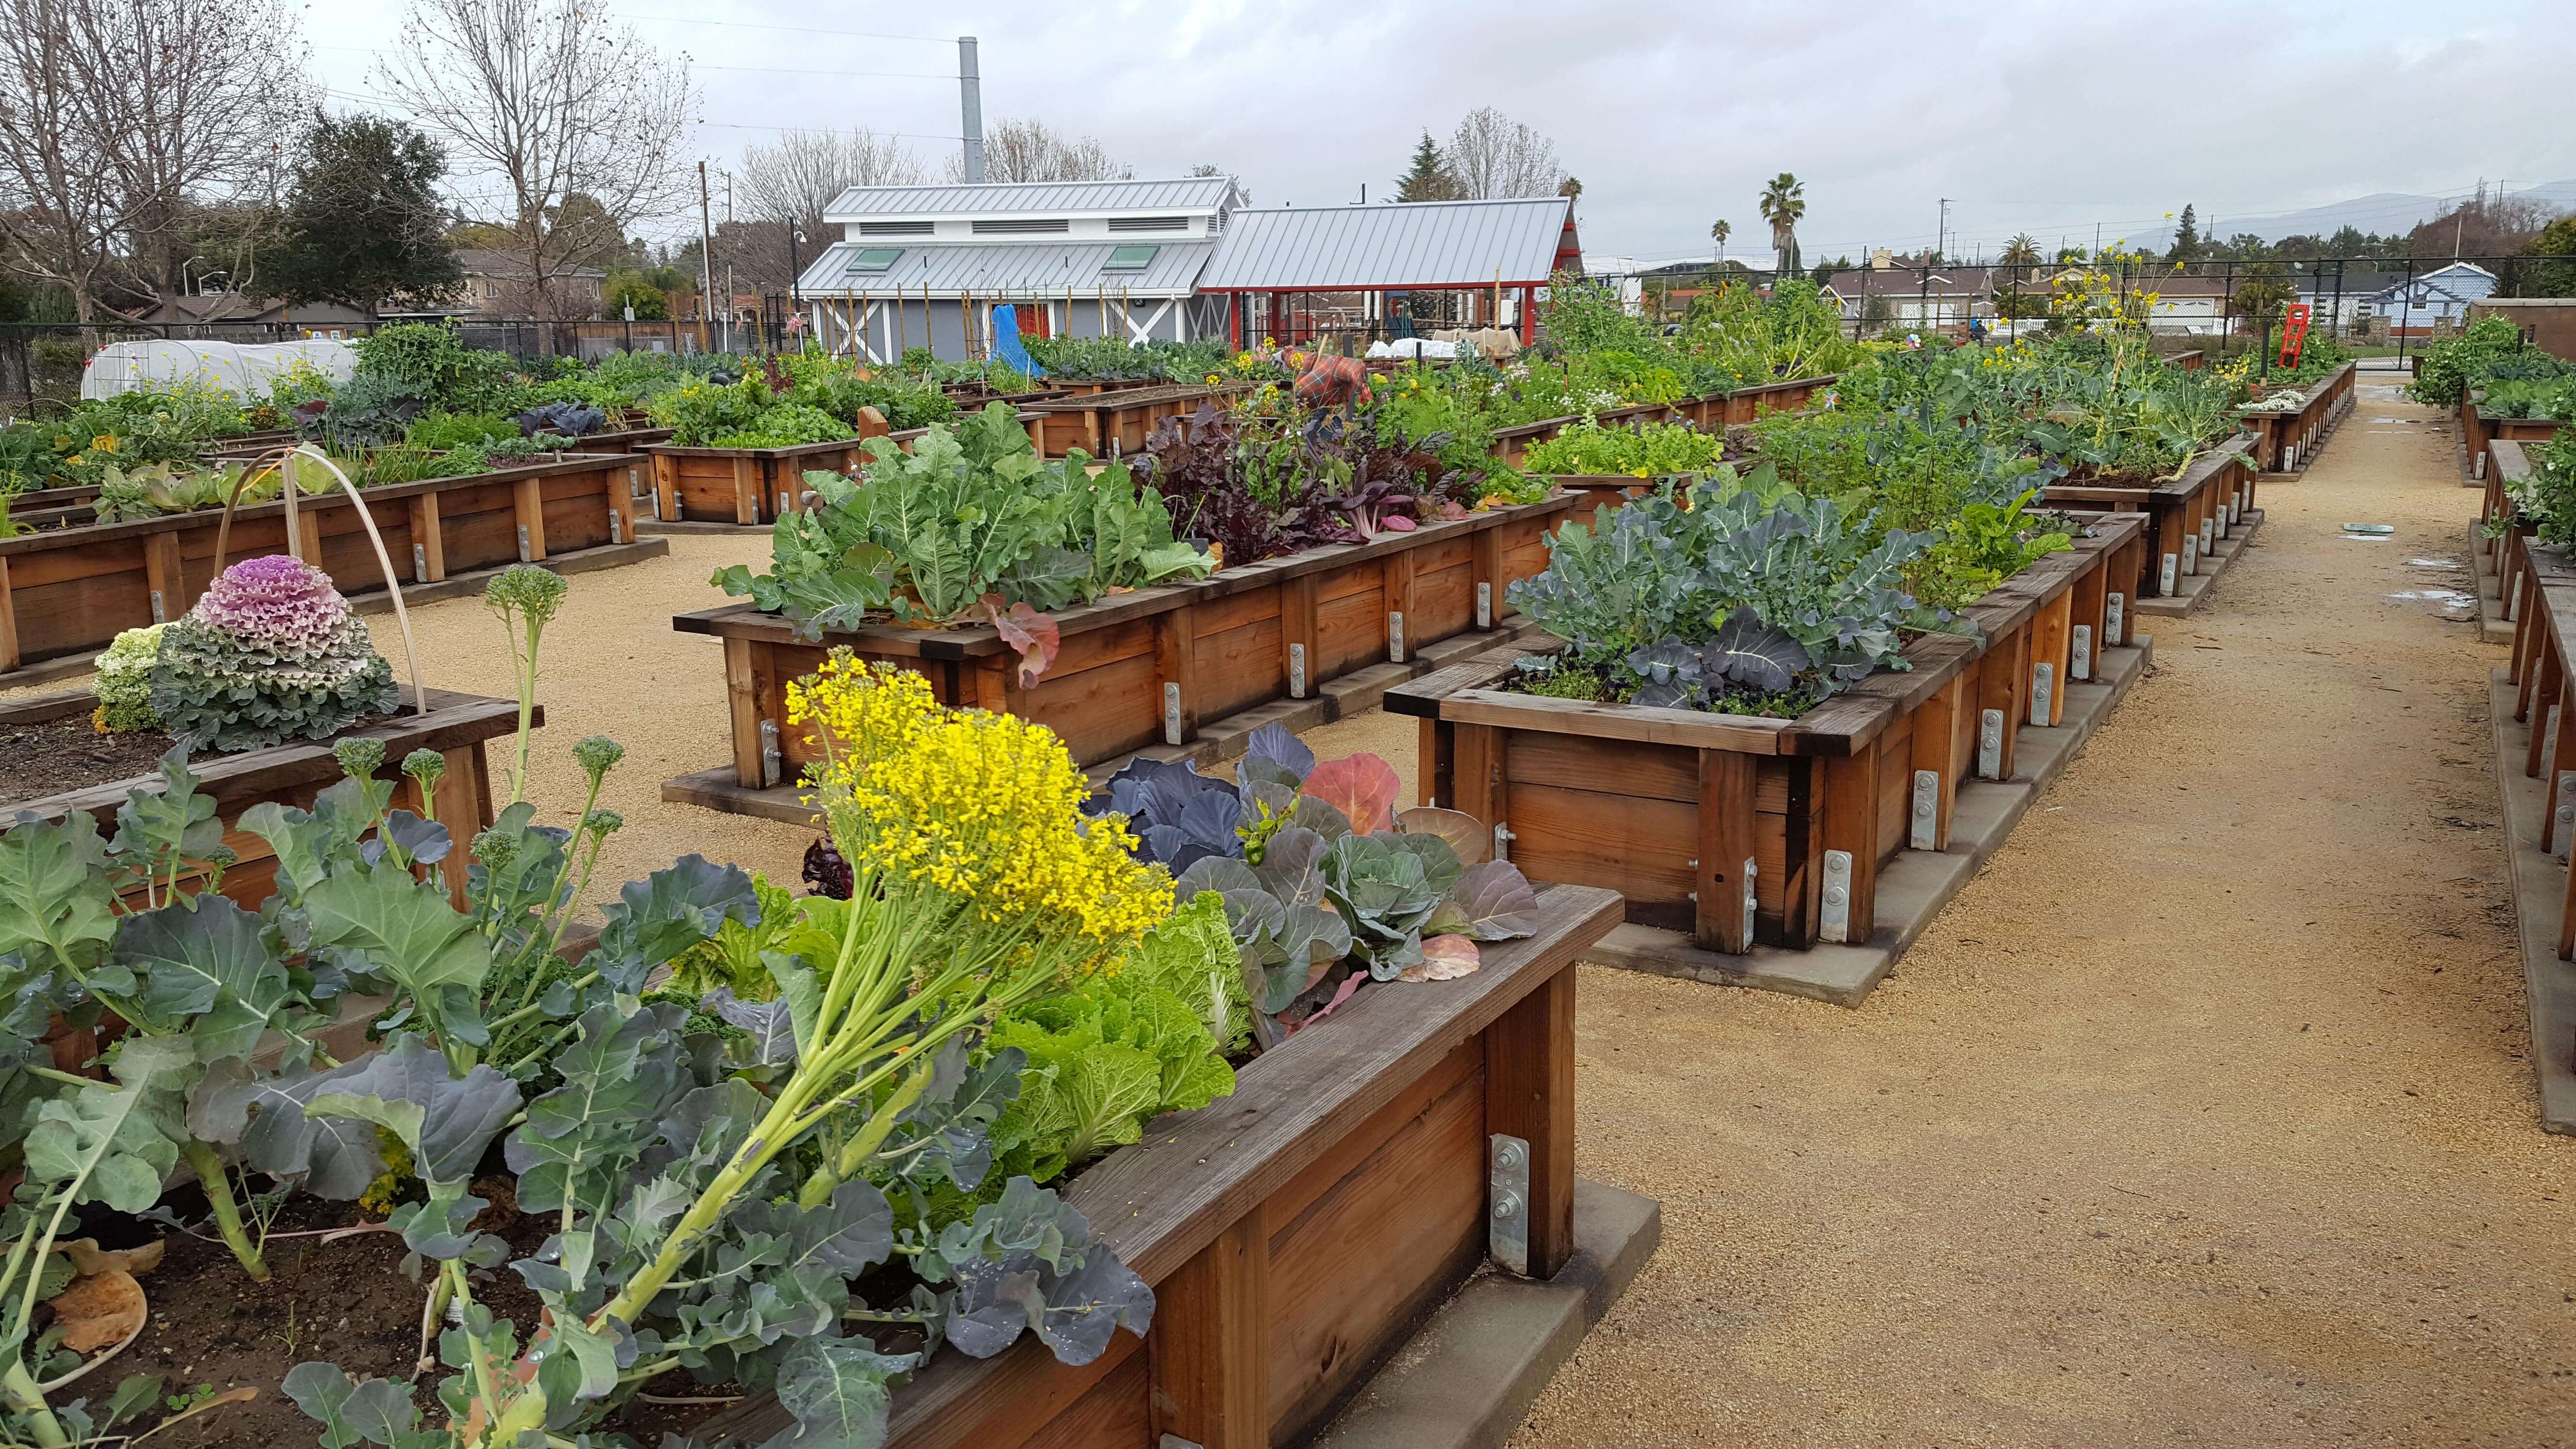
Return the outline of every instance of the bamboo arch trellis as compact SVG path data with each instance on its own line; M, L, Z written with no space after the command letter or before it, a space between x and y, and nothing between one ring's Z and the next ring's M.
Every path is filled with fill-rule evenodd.
M357 486L337 464L309 442L261 456L235 480L218 527L211 571L219 576L226 566L230 530L243 488L266 470L280 474L287 554L318 569L319 559L305 560L302 551L303 537L297 514L299 486L289 464L302 457L320 463L336 479L355 507L383 573L402 640L416 714L429 715L425 687L399 579L372 513Z

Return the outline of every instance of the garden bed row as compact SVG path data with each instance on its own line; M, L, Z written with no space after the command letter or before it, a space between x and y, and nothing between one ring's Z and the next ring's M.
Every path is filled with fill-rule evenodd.
M785 720L785 686L816 669L834 646L923 672L943 702L1011 713L1049 726L1087 767L1148 747L1185 745L1212 723L1280 701L1309 699L1328 683L1381 664L1409 677L1415 652L1455 636L1494 630L1509 614L1507 586L1547 567L1546 533L1569 515L1576 500L1561 494L1541 503L1494 509L1357 544L1330 546L1224 570L1204 580L1138 590L1056 613L1062 646L1050 672L1033 687L1020 683L1017 656L990 625L935 630L887 626L827 632L820 641L799 641L789 620L744 604L676 616L674 629L723 639L733 751L730 767L669 782L664 797L748 809L741 795L793 785L818 750Z
M2562 420L2508 417L2487 412L2480 405L2475 390L2464 398L2459 409L2460 433L2467 463L2479 477L2492 479L2494 463L2491 446L2500 440L2519 444L2546 443L2568 424Z
M2508 872L2517 911L2543 1127L2553 1132L2576 1134L2576 963L2576 876L2566 865L2576 841L2576 563L2562 546L2539 544L2525 528L2489 537L2513 630L2511 663L2495 673L2492 706L2507 827ZM2499 465L2521 463L2518 444L2496 442ZM2497 471L2490 469L2490 504Z
M2049 485L2042 493L2046 505L2083 513L2138 514L2145 518L2144 548L2139 552L2139 573L2128 582L2134 601L2159 600L2169 605L2149 612L2172 612L2187 608L2201 597L2219 565L2234 554L2217 547L2243 527L2259 522L2252 434L2241 432L2194 459L2176 478L2137 484L2082 483Z
M2264 472L2296 472L2304 468L2331 429L2351 407L2357 364L2349 362L2308 388L2303 406L2292 412L2247 412L2240 415L2240 425L2253 440L2253 453L2257 467Z
M289 550L283 499L243 508L233 514L226 561L214 557L222 510L179 513L141 520L46 530L0 541L0 682L22 665L97 651L122 631L179 617L227 561L292 550L324 571L344 595L381 592L387 584L357 506L344 493L298 499L297 522L303 537ZM633 495L641 460L631 455L570 454L554 460L469 477L380 486L361 495L397 571L410 583L433 584L456 574L513 563L562 560L636 541Z
M1832 389L1838 377L1827 376L1767 384L1662 403L1635 404L1591 413L1590 421L1606 426L1627 422L1677 421L1710 432L1754 421L1767 413L1800 411L1819 393ZM1566 415L1498 429L1493 432L1493 453L1516 466L1523 462L1529 449L1587 418L1583 415Z
M929 428L895 431L871 430L863 420L860 437L779 448L684 447L660 441L638 449L649 460L651 497L655 521L763 527L802 507L806 491L803 476L807 471L831 471L857 478L868 459L862 445L871 437L888 437L906 452ZM1018 415L1035 445L1040 439L1040 415L1023 409Z
M1558 700L1496 689L1516 667L1499 652L1390 690L1386 707L1421 720L1421 799L1474 815L1531 878L1607 886L1626 894L1628 921L1671 931L1699 951L1744 955L1761 945L1801 951L1825 942L1865 942L1877 931L1876 884L1881 864L1899 851L1948 849L1958 788L1965 780L2013 778L2019 728L2060 725L2070 683L2097 679L2104 651L2127 643L2127 594L2148 545L2146 518L2112 513L2066 551L2044 558L1964 611L1983 636L1922 635L1904 648L1911 670L1878 673L1794 720Z

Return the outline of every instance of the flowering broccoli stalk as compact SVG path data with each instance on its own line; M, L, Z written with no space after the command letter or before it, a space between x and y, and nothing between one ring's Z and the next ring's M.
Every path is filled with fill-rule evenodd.
M569 587L560 575L532 564L517 564L505 570L486 585L485 598L488 607L507 624L518 694L519 716L510 805L525 799L539 646L545 626L559 613Z

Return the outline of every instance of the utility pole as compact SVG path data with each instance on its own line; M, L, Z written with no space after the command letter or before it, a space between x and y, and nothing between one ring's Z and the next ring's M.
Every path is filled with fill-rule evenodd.
M1935 253L1946 259L1947 213L1952 198L1940 198L1939 220L1936 229Z
M712 302L712 264L711 213L706 163L702 159L698 166L701 189L702 288L700 314L700 340L702 353L709 348L708 310Z
M958 39L960 71L963 154L962 177L966 183L982 183L986 178L986 170L980 98L980 78L977 41L972 35Z

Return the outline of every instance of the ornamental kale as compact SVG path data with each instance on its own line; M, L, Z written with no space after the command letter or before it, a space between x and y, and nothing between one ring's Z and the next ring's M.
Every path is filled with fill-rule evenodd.
M372 647L366 629L322 572L283 554L245 560L218 577L187 615L165 627L159 646L149 705L172 734L198 748L230 751L265 748L293 738L327 738L371 715L390 713L399 703L389 664Z

